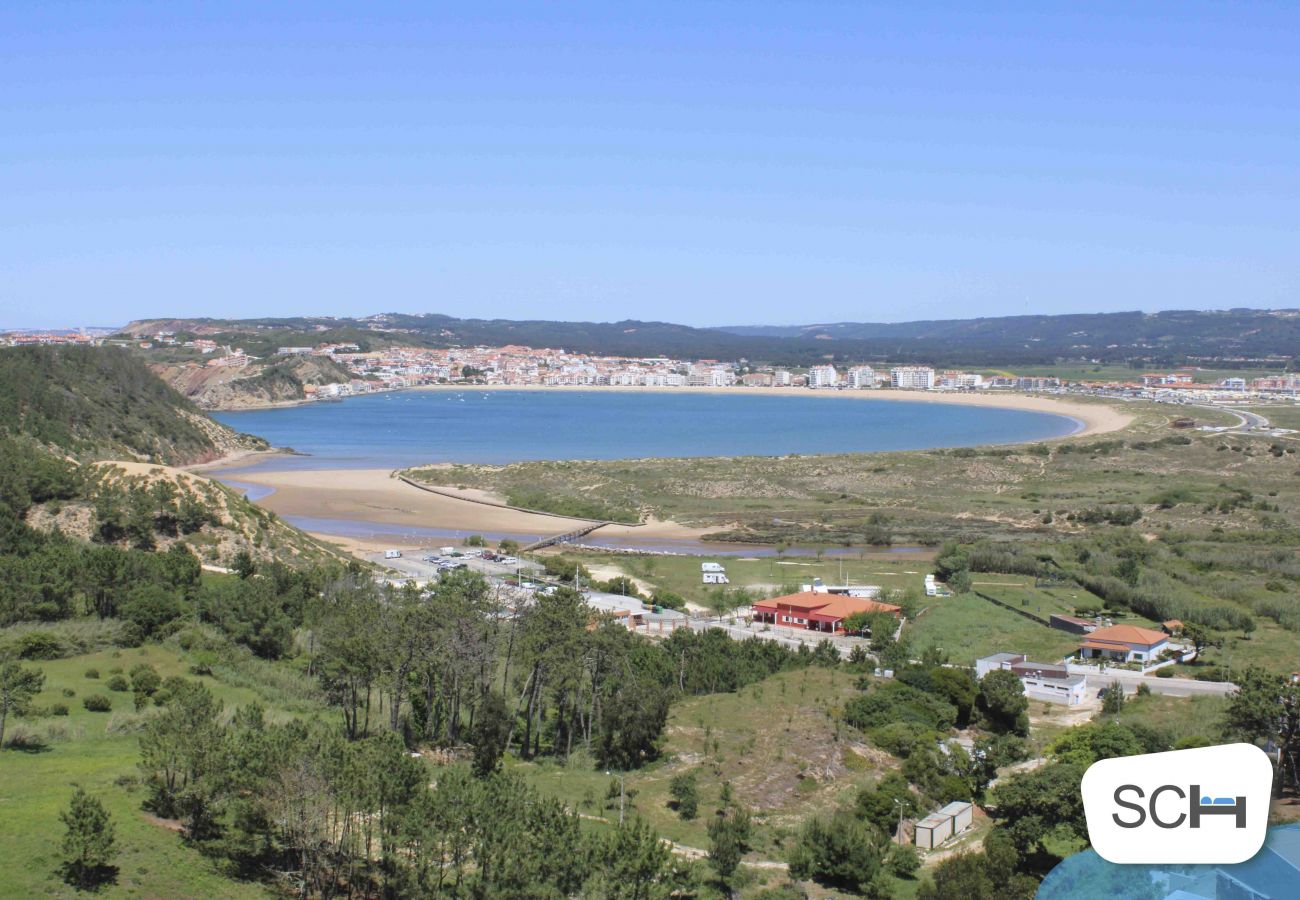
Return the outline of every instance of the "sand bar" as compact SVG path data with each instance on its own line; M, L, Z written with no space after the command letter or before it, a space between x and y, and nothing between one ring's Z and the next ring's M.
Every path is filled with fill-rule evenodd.
M572 519L503 507L504 499L489 492L440 487L438 494L402 483L387 469L252 469L246 467L275 453L242 453L201 467L206 474L220 478L222 470L237 469L228 475L232 480L274 489L256 502L282 516L369 523L393 527L396 534L404 529L437 528L472 533L550 536L568 531L580 523ZM475 386L472 390L678 392L684 391L862 400L928 402L1017 409L1070 416L1084 425L1075 435L1115 431L1128 425L1134 417L1112 406L1025 395L944 394L904 391L813 391L802 388L656 388L512 386ZM641 526L609 525L599 531L601 538L691 540L696 540L708 530L691 528L669 521L651 520ZM350 549L379 549L376 541L312 532L319 539L345 544ZM382 542L413 545L437 544L437 540L412 538L405 541L389 536ZM464 386L429 386L415 390L465 390Z

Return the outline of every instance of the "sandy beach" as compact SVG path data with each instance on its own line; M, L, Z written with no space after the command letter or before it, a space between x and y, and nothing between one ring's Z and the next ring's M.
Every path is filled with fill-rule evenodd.
M281 516L361 522L394 528L382 540L382 545L415 546L437 544L440 538L401 535L404 530L443 529L468 535L473 533L551 536L579 527L581 520L507 508L502 498L483 491L440 488L436 493L401 482L387 469L332 469L250 470L247 466L277 454L265 451L246 452L195 469L216 477L233 468L232 480L274 489L257 503ZM740 392L767 396L817 397L829 400L903 401L1019 409L1068 416L1082 423L1075 436L1115 431L1128 425L1133 417L1109 405L1081 403L1046 397L1019 395L945 394L896 391L811 391L801 388L709 388L527 387L488 386L474 390L551 391L692 391L729 394ZM599 530L602 538L696 540L704 532L669 521L652 520L640 526L608 525ZM355 552L381 550L381 541L312 532L315 536ZM457 386L436 386L416 390L464 390Z

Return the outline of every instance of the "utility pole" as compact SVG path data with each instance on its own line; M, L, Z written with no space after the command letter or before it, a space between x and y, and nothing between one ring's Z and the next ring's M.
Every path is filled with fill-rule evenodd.
M903 801L899 798L895 798L894 803L899 812L899 816L896 837L899 847L902 843Z

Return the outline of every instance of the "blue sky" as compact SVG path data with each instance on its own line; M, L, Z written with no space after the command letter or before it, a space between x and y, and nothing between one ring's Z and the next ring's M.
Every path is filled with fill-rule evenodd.
M7 3L0 6L0 326L111 324L154 315L356 315L392 310L498 317L666 320L700 324L883 320L1096 310L1300 306L1300 3L983 4L657 1L653 3Z

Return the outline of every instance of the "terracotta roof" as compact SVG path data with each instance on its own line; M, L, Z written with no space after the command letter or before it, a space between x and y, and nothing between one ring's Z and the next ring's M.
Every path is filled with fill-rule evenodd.
M1130 625L1116 625L1099 629L1090 634L1084 646L1089 646L1096 642L1102 644L1117 644L1151 646L1168 640L1168 636L1162 632Z
M809 614L815 614L837 619L843 619L855 613L867 613L884 612L897 615L902 607L870 599L825 593L803 592L761 601L754 603L754 608L773 612L778 610L797 611Z

